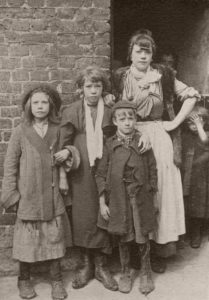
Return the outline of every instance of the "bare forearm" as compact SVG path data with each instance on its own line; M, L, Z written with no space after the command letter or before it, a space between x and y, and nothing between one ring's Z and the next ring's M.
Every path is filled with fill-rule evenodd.
M100 205L104 205L105 203L105 196L103 192L99 197L99 199Z
M196 124L198 133L200 140L204 143L208 143L209 141L208 137L205 131L204 130L203 126L200 124L198 124L197 126Z
M195 99L197 98L190 98L186 100L185 100L181 108L181 109L177 115L174 120L173 120L177 128L183 121L184 121L186 117L190 114L194 107L197 100Z

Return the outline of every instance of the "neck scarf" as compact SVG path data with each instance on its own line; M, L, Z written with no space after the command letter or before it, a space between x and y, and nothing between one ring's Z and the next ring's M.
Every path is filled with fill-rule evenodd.
M120 141L124 146L128 148L133 139L134 135L134 132L129 135L122 135L118 130L116 133L118 141Z
M137 80L138 84L139 87L147 89L145 88L147 88L151 85L149 84L156 82L160 80L162 75L157 71L159 70L153 69L149 66L149 67L146 72L146 73L141 72L137 70L137 68L133 65L131 65L130 70L131 73L133 77Z
M102 124L104 112L104 103L102 98L100 98L97 105L97 115L96 119L95 126L94 128L93 121L91 115L91 111L89 106L88 105L86 100L84 99L85 114L86 126L86 134L87 148L90 166L92 167L95 165L95 161L97 158L101 159L103 152L103 137Z

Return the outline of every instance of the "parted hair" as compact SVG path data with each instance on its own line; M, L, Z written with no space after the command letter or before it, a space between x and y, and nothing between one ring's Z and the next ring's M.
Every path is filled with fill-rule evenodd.
M150 30L146 29L139 29L141 30L137 30L132 36L129 41L128 48L128 54L127 58L129 62L131 60L131 56L134 45L137 45L143 47L150 48L151 45L151 47L153 55L155 55L156 51L156 44L152 36L152 34Z
M43 93L47 96L48 96L49 105L50 105L48 118L50 122L58 123L60 119L60 115L59 113L61 105L61 98L59 94L54 88L47 84L43 84L32 88L28 91L27 91L23 97L22 101L22 105L24 121L29 124L33 121L34 117L32 113L31 106L31 98L34 94L39 93Z

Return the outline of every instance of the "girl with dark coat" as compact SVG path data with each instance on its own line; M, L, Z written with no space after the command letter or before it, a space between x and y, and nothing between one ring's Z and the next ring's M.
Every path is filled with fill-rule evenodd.
M68 151L65 147L70 144L76 146L80 153L81 160L80 167L76 171L71 174L70 179L72 194L72 210L73 232L73 239L75 246L79 247L83 257L82 266L77 272L72 284L73 288L80 288L84 286L94 277L103 283L106 288L112 290L118 290L118 285L108 270L106 265L107 255L111 250L110 240L107 232L97 227L97 222L99 207L99 202L95 179L95 167L97 163L97 159L102 157L103 149L103 138L111 134L113 129L111 118L111 110L104 101L104 94L107 90L108 82L106 75L98 67L87 67L80 75L77 80L77 85L81 94L81 99L73 103L63 111L60 133L60 148L68 157Z
M31 89L25 96L22 103L24 114L23 122L14 129L9 143L4 166L4 173L1 202L2 206L6 209L17 210L17 217L14 230L13 249L13 258L19 260L19 269L18 286L21 297L27 299L37 296L30 281L30 268L32 262L48 261L52 283L52 298L58 300L66 298L67 294L63 285L60 263L60 259L64 256L67 247L72 246L71 228L65 210L65 203L59 191L59 170L55 165L54 154L58 148L58 132L59 124L58 115L61 104L61 100L59 95L54 89L47 85L44 85Z

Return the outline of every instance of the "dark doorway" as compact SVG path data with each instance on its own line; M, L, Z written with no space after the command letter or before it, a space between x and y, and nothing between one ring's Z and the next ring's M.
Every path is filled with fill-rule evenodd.
M140 28L145 28L151 30L157 45L157 53L155 59L157 61L163 52L172 51L177 57L177 72L179 77L186 82L195 86L202 92L206 92L206 78L208 74L208 69L207 65L209 56L209 24L208 20L209 16L208 4L203 0L155 0L112 0L112 23L113 27L112 32L113 54L112 52L113 65L119 65L119 61L123 65L127 65L126 57L127 53L128 41L133 33Z

